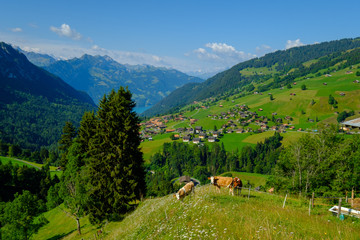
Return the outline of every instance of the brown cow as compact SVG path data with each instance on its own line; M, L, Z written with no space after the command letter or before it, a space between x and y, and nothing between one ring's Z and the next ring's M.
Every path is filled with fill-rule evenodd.
M238 190L238 194L241 194L242 185L242 181L237 177L235 177L233 181L233 188Z
M188 183L183 187L173 196L177 198L177 199L182 201L184 198L186 196L192 193L196 194L195 193L195 187L193 182L191 181Z
M211 179L211 184L213 184L218 190L220 193L220 187L224 187L229 188L229 195L231 192L233 196L234 194L233 190L235 187L241 189L242 185L242 183L240 179L238 178L233 179L232 177L226 177L217 176L213 176L208 178L210 181Z

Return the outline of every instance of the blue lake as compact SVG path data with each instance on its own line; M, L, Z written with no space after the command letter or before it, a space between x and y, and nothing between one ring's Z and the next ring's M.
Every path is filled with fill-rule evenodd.
M152 107L153 106L148 106L146 107L136 107L134 108L135 112L139 114L142 113L148 109Z

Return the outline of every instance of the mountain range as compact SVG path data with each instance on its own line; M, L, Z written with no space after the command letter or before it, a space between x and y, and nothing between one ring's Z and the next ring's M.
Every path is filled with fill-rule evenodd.
M152 106L168 95L174 90L190 82L200 82L205 81L200 78L189 76L181 72L174 69L161 68L148 65L125 65L119 63L107 56L94 56L85 54L81 57L67 60L61 60L57 61L48 55L25 52L23 53L35 64L60 77L65 81L76 89L87 92L91 96L95 103L98 103L102 97L113 89L117 89L121 86L128 86L133 95L133 99L136 103L138 107Z

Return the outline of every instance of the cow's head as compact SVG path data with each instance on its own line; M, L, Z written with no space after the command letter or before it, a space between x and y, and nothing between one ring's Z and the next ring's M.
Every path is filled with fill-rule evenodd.
M242 186L242 181L237 177L235 177L233 181L233 184L234 188L241 188Z
M210 181L211 179L211 184L214 184L215 179L214 176L211 176Z

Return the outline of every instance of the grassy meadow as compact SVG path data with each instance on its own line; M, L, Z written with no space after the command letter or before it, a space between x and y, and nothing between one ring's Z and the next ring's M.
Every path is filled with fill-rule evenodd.
M328 212L329 206L318 204L312 211L309 217L308 199L301 200L289 198L286 202L285 208L283 208L284 196L274 195L252 191L248 199L248 191L243 191L240 196L230 196L227 189L222 189L221 193L215 193L213 186L206 185L196 189L196 196L186 197L182 203L174 199L172 195L153 199L148 199L141 203L136 210L126 216L123 220L116 222L110 222L102 227L103 233L97 238L106 239L359 239L360 223L359 219L353 219L346 217L343 222ZM98 228L89 224L86 218L82 220L83 228L83 236L78 236L76 232L76 224L74 220L68 217L58 209L46 213L50 223L41 228L38 234L34 235L32 239L94 239Z
M269 175L258 174L256 173L238 172L227 172L220 175L222 175L226 174L227 176L229 173L233 176L231 177L236 177L240 178L243 184L244 185L250 183L252 187L250 188L254 188L260 186L260 185L265 186L267 180L269 176Z
M40 164L23 160L7 157L0 156L0 161L4 164L9 163L7 162L12 162L12 164L16 164L20 166L25 166L25 165L29 167L34 167L40 169L42 168L43 164ZM62 173L61 171L56 171L57 168L53 166L50 166L50 173L53 178L54 175L58 175L58 177L60 177Z
M164 143L171 142L170 135L172 134L168 133L166 134L162 134L154 136L152 141L148 141L148 140L145 141L140 144L140 147L143 153L143 156L145 160L145 162L149 162L151 156L157 152L161 151Z

